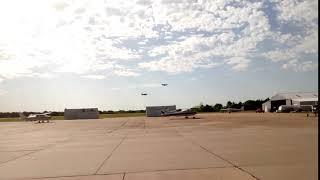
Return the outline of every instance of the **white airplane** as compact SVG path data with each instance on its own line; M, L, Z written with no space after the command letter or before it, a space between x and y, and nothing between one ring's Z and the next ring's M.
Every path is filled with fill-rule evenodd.
M181 111L181 109L177 109L179 110L169 111L161 111L161 116L167 117L170 116L184 116L185 118L189 118L189 116L192 116L193 119L195 119L195 114L198 114L190 109L186 109L188 110Z
M223 112L228 112L229 113L233 112L244 111L244 107L243 105L240 109L234 108L228 108L222 109L219 111Z
M42 123L40 122L44 123L45 121L48 122L49 122L49 121L51 118L52 117L48 115L52 113L50 112L46 113L44 113L32 114L28 115L30 116L26 116L22 113L19 113L19 115L22 120L29 121L38 121L38 123Z

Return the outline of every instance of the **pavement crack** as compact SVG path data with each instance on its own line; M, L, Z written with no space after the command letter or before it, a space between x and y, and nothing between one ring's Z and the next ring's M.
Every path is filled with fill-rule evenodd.
M183 135L176 129L175 128L176 133L182 137L186 140L190 141L193 144L198 146L205 151L222 160L228 163L234 167L235 168L241 171L246 173L257 180L261 180L260 179L248 171L244 169L230 161L215 153L206 148L193 140L192 140L188 138L187 138Z
M149 170L133 171L127 171L123 173L129 174L146 173L158 172L175 171L193 170L212 169L216 169L227 168L231 168L228 166L223 166L219 167L216 166L212 167L200 167L196 168L198 167L192 168L177 168L165 169ZM98 175L108 175L106 174L98 173L100 174ZM123 172L117 172L117 174L118 174Z
M38 151L34 151L21 155L22 156L18 156L14 158L8 160L0 163L0 167L1 166L11 161L12 161L16 160L25 156L27 156L33 153L40 151L41 150L36 150Z
M94 175L97 175L100 170L107 161L112 155L115 151L123 142L127 137L127 134L126 136L122 138L122 139L119 143L111 152L104 160L100 165L96 171L95 171Z
M199 144L194 142L195 141L189 140L193 143L196 144L201 148L207 152L217 157L222 160L227 162L233 166L235 168L239 169L239 170L244 172L248 174L257 180L261 180L260 179L251 173L247 171L239 166L230 161L215 153L214 153L208 149L204 147Z
M261 180L259 178L254 175L250 172L238 166L236 166L234 167L248 174L257 180Z
M89 180L91 176L95 176L97 175L87 174L78 174L76 175L70 175L54 176L48 176L38 177L34 177L30 178L30 180L34 180L49 179L57 179L72 178L72 179L75 178L79 179L79 177L90 177L88 178ZM108 174L98 174L100 175L104 175L109 176L107 175L112 175L123 174L121 173L110 173Z
M16 160L29 155L31 154L35 154L34 153L42 151L52 147L53 146L55 145L47 145L46 148L35 150L33 151L22 155L8 160L0 163L0 166L2 166L9 162Z
M114 129L111 129L113 130L106 132L108 133L112 133L120 129L124 126L126 125L129 120L128 120L124 122L120 125L120 126Z
M123 180L125 179L126 173L124 173L122 179Z

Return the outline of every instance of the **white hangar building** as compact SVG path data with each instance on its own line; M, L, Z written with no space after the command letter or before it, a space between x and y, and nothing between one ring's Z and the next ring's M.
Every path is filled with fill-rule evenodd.
M265 112L274 112L282 105L317 105L318 103L318 92L292 92L288 93L278 93L271 97L270 100L262 104L262 107Z
M146 109L146 116L149 117L160 117L161 115L161 111L175 111L176 109L176 105L171 105L169 106L147 106Z
M64 112L64 119L68 120L73 119L98 119L99 117L99 113L98 108L84 108L80 109L65 109Z

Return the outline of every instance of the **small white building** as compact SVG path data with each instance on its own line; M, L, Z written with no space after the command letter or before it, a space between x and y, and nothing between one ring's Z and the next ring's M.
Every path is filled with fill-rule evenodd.
M161 111L175 111L176 109L176 105L171 105L169 106L147 106L146 109L146 116L149 117L160 117L161 115Z
M284 105L311 105L313 106L318 104L318 92L290 92L286 93L278 93L271 97L270 100L262 104L262 109L266 112L273 112L277 110L278 110L279 106Z
M98 119L99 117L99 113L98 108L84 108L80 109L65 109L64 112L64 119L68 120L73 119Z
M271 100L268 101L262 104L262 110L265 112L270 112L271 110Z

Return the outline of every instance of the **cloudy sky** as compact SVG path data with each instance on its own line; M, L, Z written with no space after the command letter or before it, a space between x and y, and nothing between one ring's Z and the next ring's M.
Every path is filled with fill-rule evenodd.
M97 107L102 110L135 109L143 109L145 105L158 105L175 104L182 109L196 105L201 102L210 104L221 103L225 104L228 100L237 101L269 97L277 92L290 91L312 91L318 89L318 0L262 0L256 1L224 0L84 0L0 0L0 111L22 111L63 110L64 108ZM148 96L141 96L141 92L148 93ZM169 83L165 88L161 83Z

